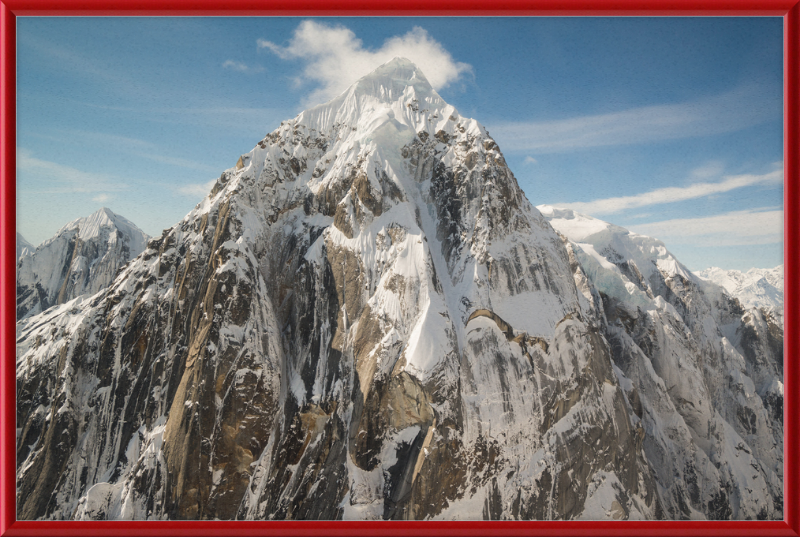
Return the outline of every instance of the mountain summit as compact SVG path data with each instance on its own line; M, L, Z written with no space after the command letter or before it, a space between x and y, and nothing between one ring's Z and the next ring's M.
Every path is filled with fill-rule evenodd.
M684 280L663 276L658 312L650 317L622 298L611 303L587 275L576 249L526 200L495 141L477 121L463 117L434 91L409 60L395 59L358 81L339 97L284 122L222 174L206 198L122 270L107 290L76 306L49 311L18 324L18 517L22 519L372 519L781 518L782 435L775 350L755 331L753 370L733 345L717 333L699 348L671 313L694 296ZM696 396L674 386L683 367L691 368ZM735 310L724 318L731 331L743 323ZM758 394L748 375L758 376Z
M17 231L16 238L16 258L17 260L26 253L31 253L35 248Z
M444 117L448 117L455 109L447 104L431 86L420 70L408 60L403 58L395 58L355 82L349 89L327 103L313 107L303 112L296 118L296 122L322 132L337 124L346 124L360 130L362 134L373 131L383 123L389 122L411 128L413 134L427 126L420 123L433 115L443 116L446 108L449 113ZM420 107L429 113L418 114Z
M17 273L17 319L38 313L54 305L62 304L81 295L95 293L111 284L117 273L117 269L142 252L149 237L130 221L106 208L102 208L89 216L76 219L60 229L56 235L35 249L28 247L27 254L18 260Z

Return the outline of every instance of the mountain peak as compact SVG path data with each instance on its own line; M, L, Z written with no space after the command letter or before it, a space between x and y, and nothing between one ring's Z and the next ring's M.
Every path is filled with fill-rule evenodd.
M113 225L117 215L107 207L102 207L87 217L79 219L86 223L97 223L101 225Z
M595 270L594 275L598 289L607 295L628 300L632 297L643 300L640 305L648 303L643 298L647 293L652 278L660 278L664 275L679 275L687 280L691 280L691 272L668 251L664 243L658 239L632 232L627 229L567 208L559 208L547 205L540 205L536 207L557 231L575 243L581 251L578 256L585 264L584 269ZM616 265L622 261L635 263L637 275L628 274ZM625 284L632 279L640 284L630 287Z
M358 86L366 82L379 81L384 84L388 82L393 83L400 83L406 86L411 85L433 89L428 80L419 68L412 62L406 58L400 57L396 57L391 60L381 65L374 70L357 81L354 85Z
M18 231L16 234L16 256L17 260L24 252L31 252L35 250L32 244L27 241Z
M413 126L417 130L424 129L428 118L457 115L455 109L444 101L434 89L419 67L406 58L397 57L378 67L355 82L341 94L326 103L315 106L301 113L296 119L296 123L303 124L320 132L327 131L336 124L365 127L369 124L373 128L377 126L373 120L378 117L396 118L399 122L407 126Z
M144 250L149 237L134 224L105 206L90 215L76 219L61 228L56 235L41 244L39 248L24 248L30 255L18 256L17 285L18 292L17 313L19 319L39 313L55 305L65 303L81 295L93 294L109 286L121 267ZM18 233L18 251L21 237Z
M414 63L405 58L397 57L381 65L370 73L364 76L354 83L344 94L369 95L385 102L390 102L398 100L405 100L411 94L418 99L424 99L429 96L434 96L444 104L423 73Z
M626 235L628 230L591 216L580 213L568 208L557 207L549 205L540 205L536 207L542 214L560 232L565 235L571 240L578 242L588 242L597 235L619 234ZM559 224L557 225L552 223L555 221Z
M77 230L78 237L85 242L107 233L110 240L115 240L119 233L131 239L131 250L138 253L144 249L149 236L131 221L106 207L102 207L90 215L73 220L60 229L52 240L65 233Z

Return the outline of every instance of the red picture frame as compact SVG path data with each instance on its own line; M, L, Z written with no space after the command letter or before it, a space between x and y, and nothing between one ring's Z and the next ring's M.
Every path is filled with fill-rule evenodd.
M341 0L304 0L281 3L248 0L29 0L1 0L0 5L0 138L0 536L45 535L264 535L463 535L751 535L800 536L800 511L798 429L800 386L800 293L800 63L800 0L495 0L491 4L477 0ZM407 16L454 15L551 16L555 15L782 16L784 21L784 171L785 325L784 382L787 387L784 404L785 456L785 520L718 522L677 521L629 522L578 521L556 522L331 522L325 521L157 522L135 521L105 522L16 521L15 372L16 276L15 272L16 200L16 17L38 15L122 15L236 15L302 16L307 15L400 15Z

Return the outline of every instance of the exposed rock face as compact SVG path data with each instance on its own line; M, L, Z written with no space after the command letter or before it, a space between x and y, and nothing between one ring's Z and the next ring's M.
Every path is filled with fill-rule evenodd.
M17 318L21 319L41 312L52 306L64 303L84 294L94 294L110 285L114 279L120 267L143 251L149 237L131 222L104 207L88 217L78 219L64 226L55 236L34 249L28 244L23 255L18 257L17 272Z
M670 518L690 517L699 511L709 518L768 519L783 516L783 405L783 327L758 309L744 310L739 302L720 287L691 273L670 254L661 242L568 210L544 206L538 207L556 229L568 238L583 270L601 297L606 318L606 335L613 350L612 357L622 385L636 403L635 412L645 429L643 448L657 476L665 508Z
M758 318L749 323L752 358L746 359L720 335L702 342L718 353L696 371L717 380L697 393L679 392L663 380L676 367L669 345L680 345L682 359L698 365L707 351L664 314L654 315L649 329L650 312L600 292L579 247L563 239L523 195L497 147L484 128L443 102L414 65L397 58L363 79L338 98L284 123L226 171L203 202L123 269L107 290L18 323L18 517L22 519L333 519L518 519L746 517L760 515L749 501L759 495L767 517L780 517L778 457L776 414L783 397L771 389L770 413L745 397L760 397L750 378L780 378L767 368L776 359ZM702 330L709 314L678 284L664 277L658 292L682 297L692 327ZM707 404L713 396L728 401L705 430L690 404ZM725 330L745 329L738 309L727 314ZM732 420L740 412L753 434L738 437ZM742 359L734 380L724 375L737 356ZM745 477L737 473L744 459L755 462ZM710 445L728 446L732 437L742 443L705 454Z

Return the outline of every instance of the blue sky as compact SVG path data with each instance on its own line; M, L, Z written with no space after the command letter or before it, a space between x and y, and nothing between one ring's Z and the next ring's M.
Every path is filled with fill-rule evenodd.
M782 20L778 18L276 18L17 18L18 23L18 230L34 245L52 236L63 224L107 206L154 236L181 219L207 193L208 184L284 120L336 94L391 55L403 55L417 62L446 101L488 127L531 203L566 206L659 239L691 269L771 267L783 262L782 241Z

